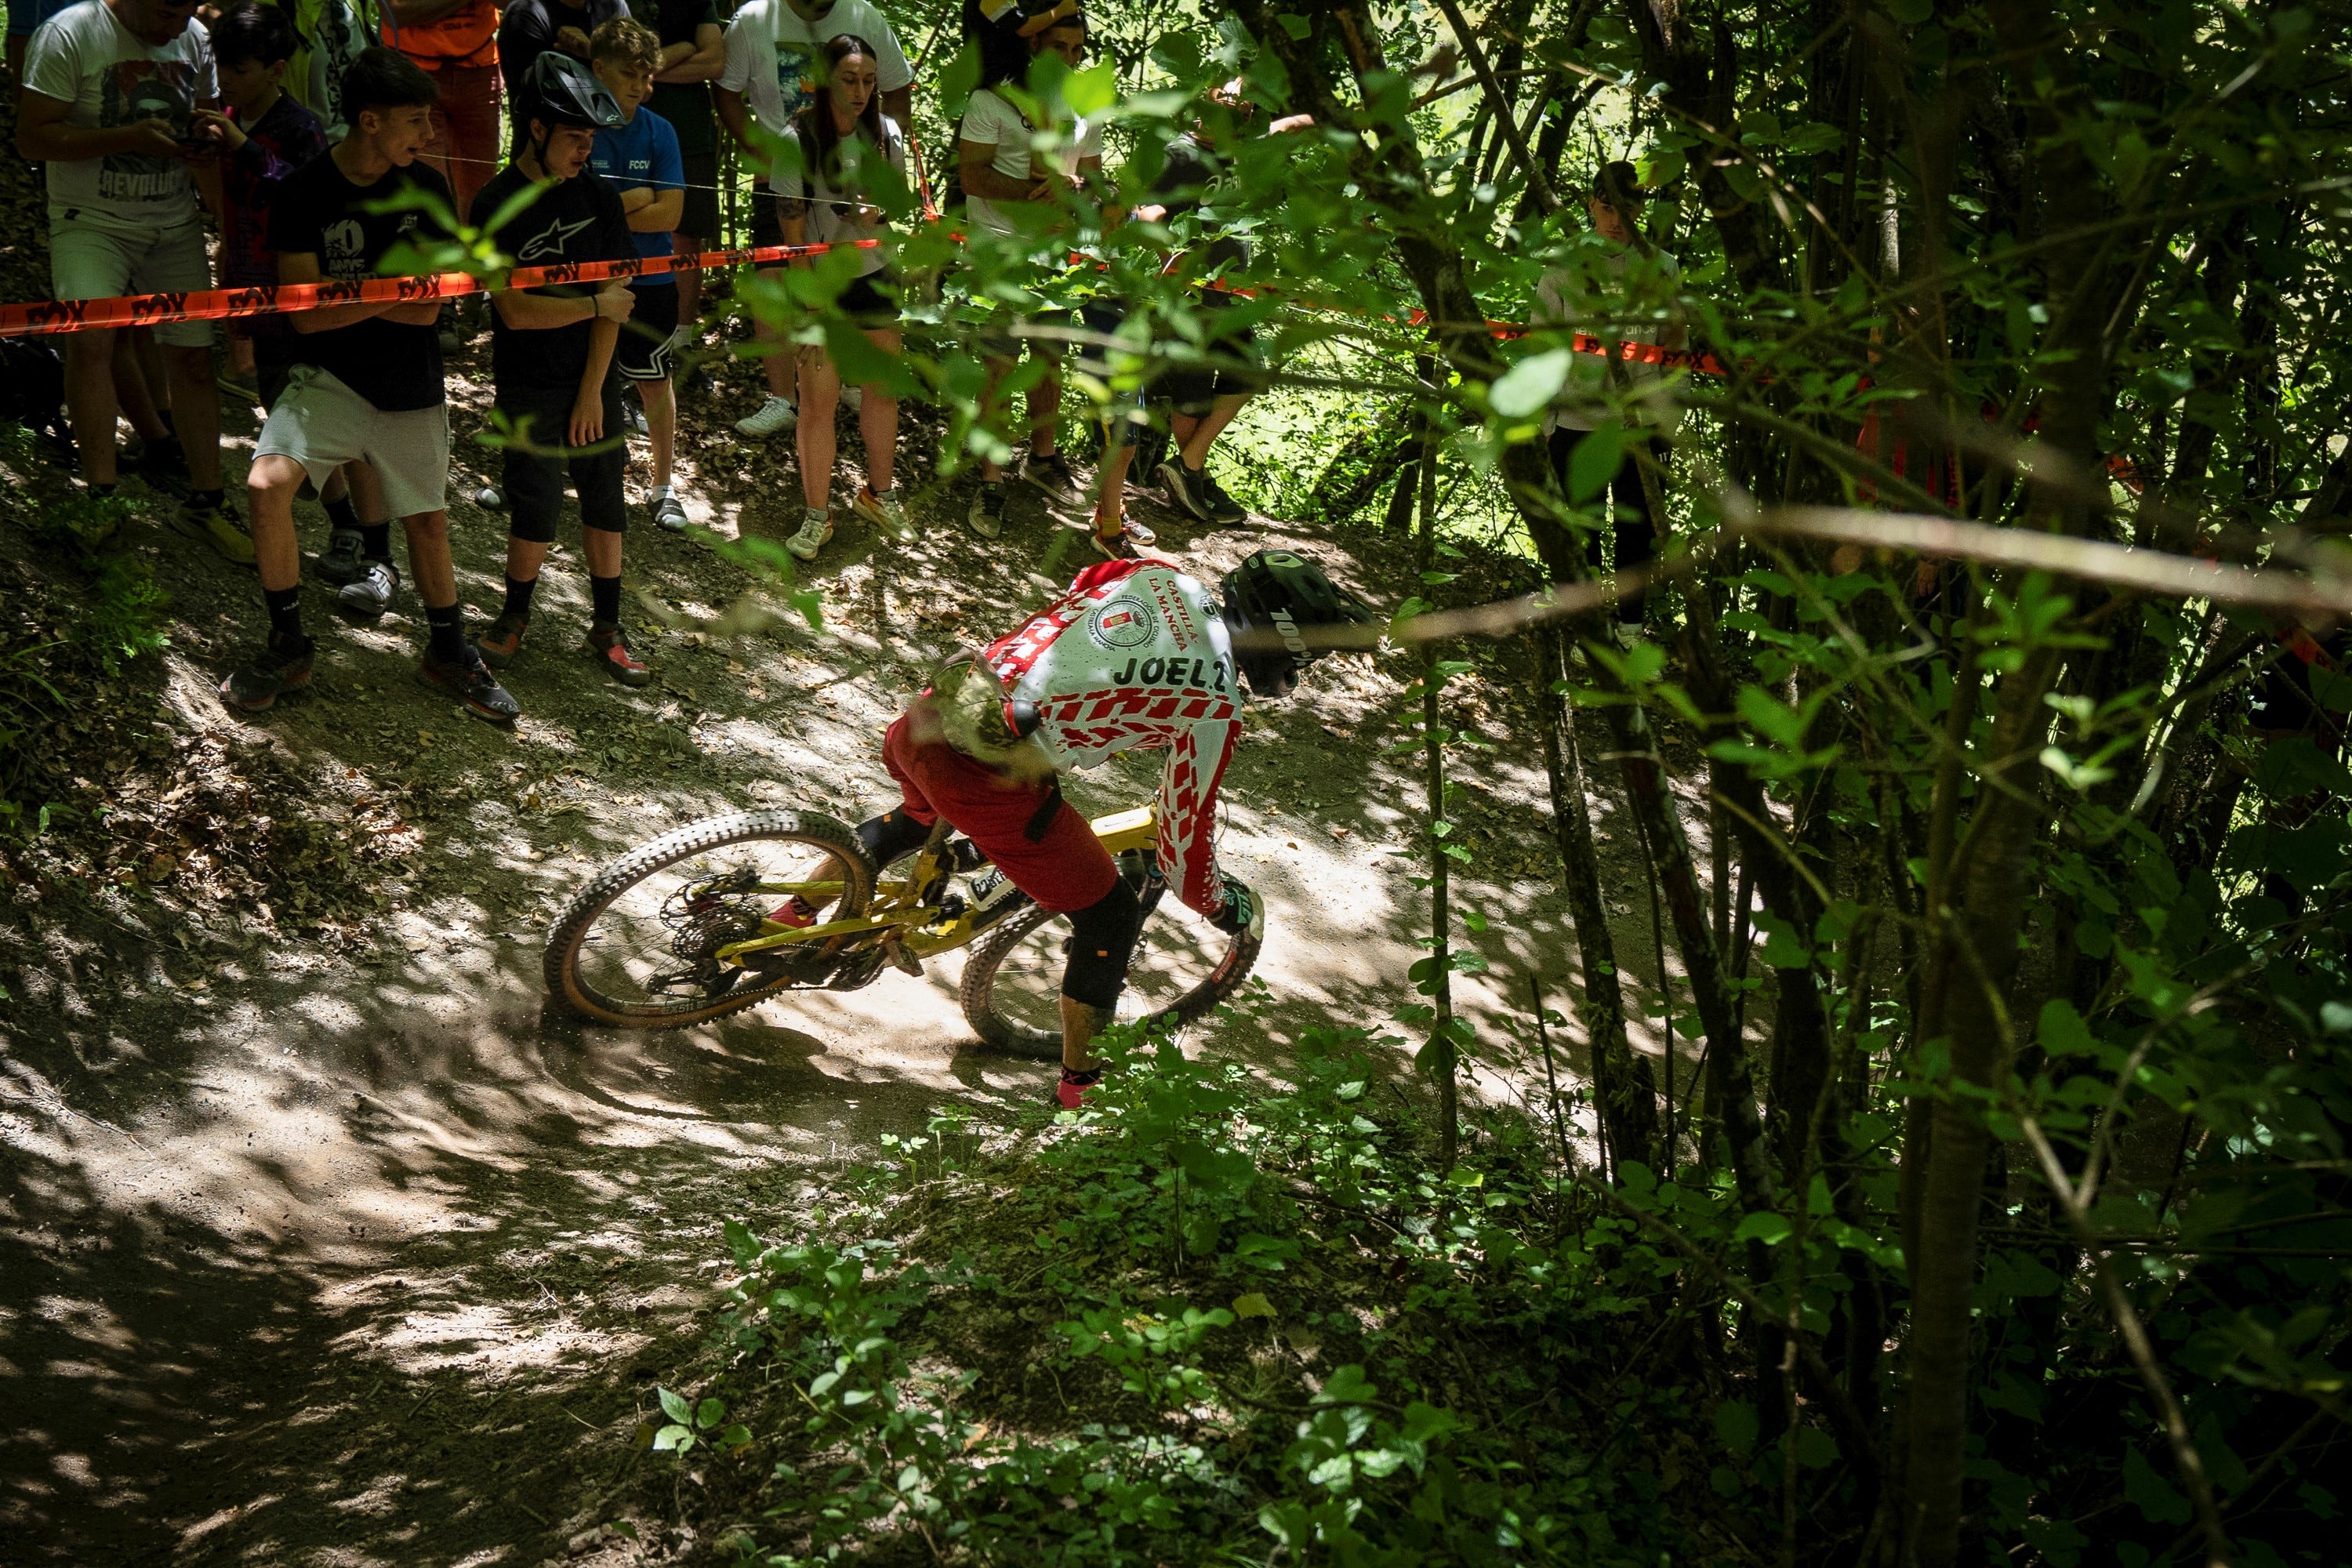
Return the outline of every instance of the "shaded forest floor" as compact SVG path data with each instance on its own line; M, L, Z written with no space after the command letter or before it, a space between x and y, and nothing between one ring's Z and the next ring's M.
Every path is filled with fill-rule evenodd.
M10 644L55 677L66 700L16 742L15 794L48 824L6 850L0 1016L0 1380L19 1416L0 1444L0 1525L9 1562L478 1563L692 1554L692 1517L672 1465L641 1452L656 1386L691 1368L707 1331L729 1216L786 1232L845 1165L949 1106L1007 1114L1050 1093L1049 1071L982 1053L954 1007L957 960L840 996L768 1005L699 1031L635 1037L581 1029L544 1009L537 967L548 919L595 865L671 825L757 804L797 803L854 821L889 799L877 736L940 657L1014 623L1088 560L1078 517L1055 516L1024 486L1000 542L962 529L963 489L932 482L933 439L911 407L903 457L923 537L898 551L852 520L808 578L826 597L821 633L706 541L631 528L628 617L655 683L625 690L580 652L587 587L567 522L510 685L526 711L512 733L478 724L412 679L423 619L409 594L376 626L344 625L314 586L305 608L323 651L311 691L254 722L224 712L212 688L263 630L253 577L172 531L168 500L149 500L94 553L59 532L70 486L23 445L5 459L0 552ZM1427 911L1414 879L1418 792L1402 659L1321 666L1296 700L1256 710L1227 784L1221 854L1268 900L1265 1005L1253 1017L1196 1030L1187 1047L1280 1070L1303 1031L1332 1022L1377 1024L1404 1002ZM1498 1064L1476 1087L1493 1103L1525 1094L1510 1041L1533 974L1557 994L1573 984L1523 666L1505 648L1448 690L1454 721L1491 744L1459 765L1473 853L1455 897L1496 918L1462 1000ZM756 402L752 364L727 364L716 400L688 399L680 464L697 519L724 540L786 536L800 510L790 442L744 443L728 425ZM1206 579L1261 545L1295 547L1384 604L1412 581L1402 540L1267 520L1210 532L1146 502L1165 556ZM122 570L144 571L169 598L166 647L104 677L75 652L76 616ZM1654 972L1639 864L1607 801L1598 817L1621 958L1637 983ZM459 502L451 521L470 631L496 611L504 519ZM486 340L453 365L461 498L485 477ZM1101 811L1147 796L1159 764L1141 757L1072 782L1080 806ZM1457 594L1507 591L1514 564L1472 556ZM233 482L255 435L251 417L231 416ZM324 543L323 516L302 505L305 559ZM842 494L855 479L855 421L844 420Z

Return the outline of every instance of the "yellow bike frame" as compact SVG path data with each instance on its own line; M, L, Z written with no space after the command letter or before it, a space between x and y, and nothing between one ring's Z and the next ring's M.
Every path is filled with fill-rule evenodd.
M977 933L973 910L968 908L949 920L941 904L918 902L919 893L940 889L945 836L937 836L919 852L910 870L903 879L877 885L867 915L801 928L764 920L761 936L719 947L716 955L720 964L740 965L744 954L875 931L893 932L883 940L915 959L952 951L971 942ZM1105 849L1114 856L1129 849L1155 849L1160 837L1156 805L1149 805L1092 819L1089 825ZM841 895L844 883L834 881L762 882L749 891L782 898L797 895L820 902Z

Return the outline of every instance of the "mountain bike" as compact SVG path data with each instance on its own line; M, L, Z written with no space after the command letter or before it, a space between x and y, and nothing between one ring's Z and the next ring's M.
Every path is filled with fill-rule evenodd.
M921 847L880 868L850 826L824 816L788 809L726 816L677 828L627 853L593 875L551 928L543 967L550 994L587 1020L625 1027L668 1028L700 1024L794 992L859 990L889 966L919 976L925 960L970 946L959 997L967 1020L986 1044L1016 1055L1060 1059L1059 988L1070 929L1066 918L1037 907L942 820ZM1228 935L1171 897L1157 868L1158 812L1150 805L1095 819L1090 826L1139 899L1144 919L1118 1016L1168 1028L1195 1021L1237 991L1255 963L1263 940L1263 910L1244 932ZM821 917L801 926L772 918L795 895Z

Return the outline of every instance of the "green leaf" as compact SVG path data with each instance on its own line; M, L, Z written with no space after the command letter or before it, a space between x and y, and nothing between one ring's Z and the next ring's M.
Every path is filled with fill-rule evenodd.
M1117 61L1107 58L1093 67L1071 73L1065 80L1062 90L1063 100L1072 112L1082 117L1098 114L1111 106L1117 100Z
M1567 380L1574 360L1572 350L1554 350L1535 354L1519 362L1490 384L1488 398L1490 407L1504 417L1516 419L1528 417L1547 406L1559 394Z
M695 1424L698 1428L709 1429L718 1426L724 1419L725 1406L722 1401L715 1397L707 1397L696 1407Z
M672 1422L690 1426L693 1418L689 1403L682 1396L665 1387L659 1387L656 1391L661 1408Z
M1717 1405L1714 1418L1717 1434L1728 1450L1738 1456L1744 1457L1751 1452L1760 1432L1760 1421L1755 1407L1744 1400L1727 1400Z
M1312 29L1310 22L1304 16L1291 13L1276 14L1276 20L1294 40L1303 40L1308 37Z
M1759 735L1784 747L1798 748L1802 745L1806 723L1801 715L1755 684L1741 686L1734 701L1739 714Z
M2175 1526L2186 1524L2191 1517L2191 1507L2188 1499L2154 1469L2137 1445L2126 1447L2122 1470L2126 1498L2137 1507L2149 1522Z
M2071 1003L2062 998L2053 998L2044 1004L2040 1014L2037 1029L2037 1040L2053 1056L2088 1054L2095 1049L2095 1041L2086 1023Z
M1379 1387L1366 1378L1363 1366L1349 1363L1337 1368L1311 1401L1318 1405L1354 1404L1370 1400L1377 1394Z
M1793 1227L1785 1216L1771 1210L1761 1210L1746 1215L1731 1238L1736 1242L1756 1239L1769 1245L1776 1244L1791 1234Z
M1624 432L1617 426L1603 426L1594 430L1577 446L1570 460L1569 477L1569 500L1578 506L1603 493L1621 467Z

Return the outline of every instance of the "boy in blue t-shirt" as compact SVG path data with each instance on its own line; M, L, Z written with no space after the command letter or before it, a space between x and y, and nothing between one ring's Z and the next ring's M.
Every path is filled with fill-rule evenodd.
M596 132L590 166L619 195L640 258L668 257L684 209L684 167L676 132L661 116L640 107L651 90L662 47L655 32L625 16L598 26L590 41L591 68L616 100L625 121L622 127ZM676 276L665 272L634 279L635 310L621 330L615 362L621 375L635 384L645 407L653 465L652 516L658 527L683 532L690 521L672 482L677 415L671 375L674 338L680 313Z

